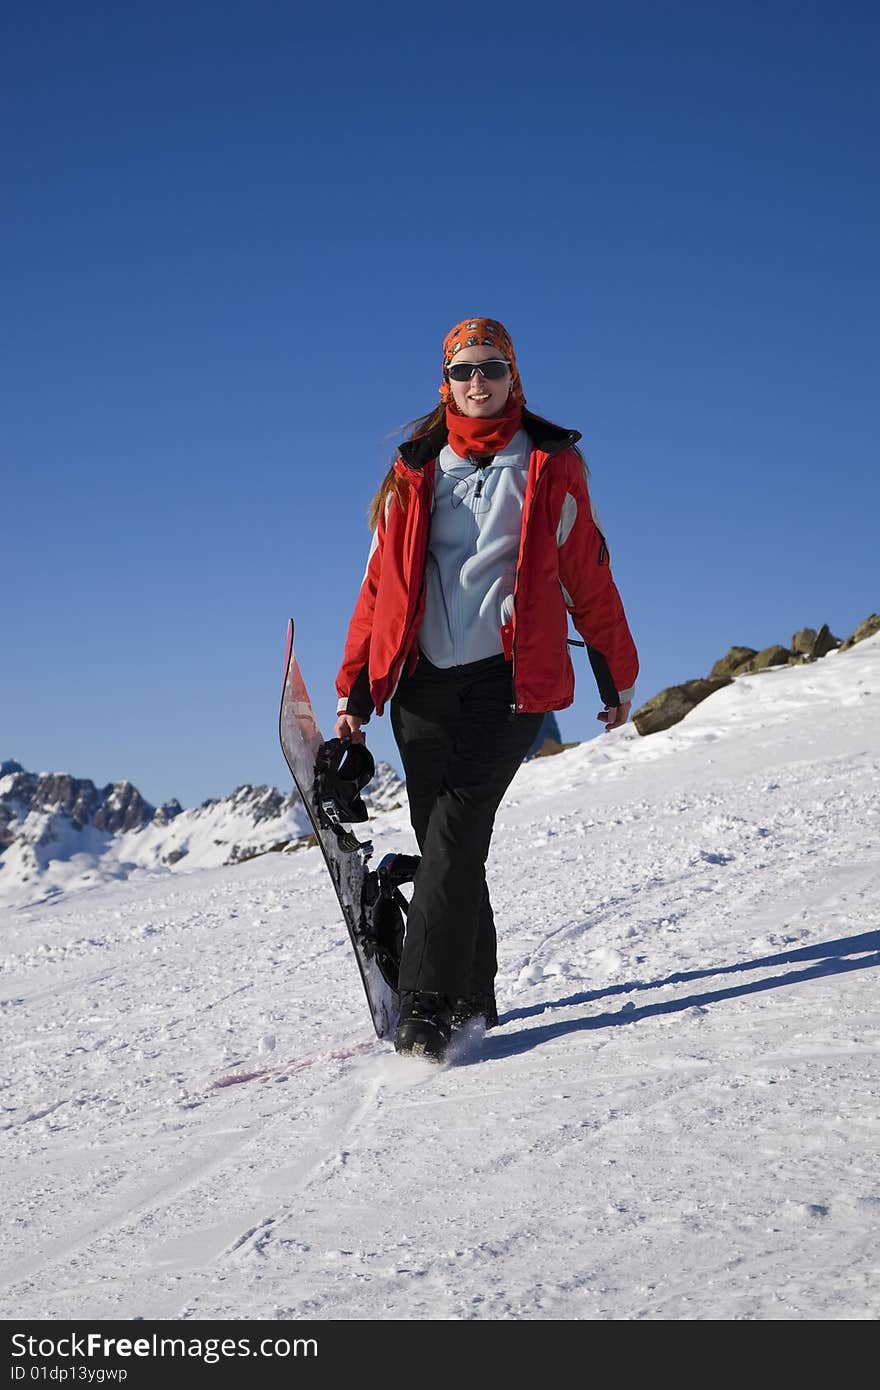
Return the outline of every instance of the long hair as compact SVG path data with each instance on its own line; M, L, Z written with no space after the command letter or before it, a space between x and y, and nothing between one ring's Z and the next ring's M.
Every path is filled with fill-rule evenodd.
M408 484L395 470L396 456L382 482L370 505L368 516L370 530L375 529L388 501L390 495L392 501L403 507L405 503ZM427 414L412 421L402 427L406 440L412 440L428 434L446 420L446 405L442 401Z
M396 456L369 507L368 518L370 529L375 529L390 497L392 501L404 508L408 484L395 470ZM415 419L402 427L403 431L410 431L404 436L408 440L416 439L429 434L446 421L446 404L442 401L426 415ZM586 473L590 473L582 451L575 445L572 451L581 459ZM534 416L547 425L552 423L544 417Z

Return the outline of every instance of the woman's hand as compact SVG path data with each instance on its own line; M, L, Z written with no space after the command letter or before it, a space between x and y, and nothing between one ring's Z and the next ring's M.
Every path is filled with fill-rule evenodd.
M632 701L616 706L608 707L597 715L598 719L606 724L604 732L609 732L625 724L629 716Z
M366 737L361 731L361 726L365 721L354 715L343 713L338 716L335 725L335 736L341 740L363 745L366 741Z

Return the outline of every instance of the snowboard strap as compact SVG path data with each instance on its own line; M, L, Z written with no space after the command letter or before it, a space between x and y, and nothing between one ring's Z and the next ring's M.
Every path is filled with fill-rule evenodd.
M409 904L399 885L412 881L420 862L419 856L396 854L385 855L376 869L367 874L362 892L359 932L365 954L375 960L386 982L396 991L406 918Z
M346 826L354 822L360 823L368 820L368 811L359 793L374 776L375 766L372 756L364 744L355 744L335 738L322 743L318 748L315 761L312 798L320 824L333 833L340 850L348 854L363 846L370 856L372 845L363 845Z

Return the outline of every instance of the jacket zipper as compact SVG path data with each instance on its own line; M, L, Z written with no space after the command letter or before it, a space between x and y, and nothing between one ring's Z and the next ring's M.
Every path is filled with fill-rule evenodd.
M531 512L529 513L529 520L523 533L520 549L520 558L517 564L515 576L511 618L513 626L512 655L512 669L513 701L510 706L511 719L516 715L518 708L516 685L516 638L517 634L516 611L516 599L518 587L518 580L522 562L521 558L524 553L527 528L531 521ZM532 497L532 508L534 507L535 497L547 470L548 459L536 481Z
M457 631L453 634L453 652L459 662L463 655L463 641L464 625L462 619L462 611L463 603L461 582L458 584L456 598L456 623ZM481 462L470 453L467 459L473 467L474 472L479 472L473 496L473 503L481 497L484 483L486 478L486 470L490 465ZM475 508L471 508L469 503L469 509L475 515ZM459 571L459 581L461 581L461 565Z

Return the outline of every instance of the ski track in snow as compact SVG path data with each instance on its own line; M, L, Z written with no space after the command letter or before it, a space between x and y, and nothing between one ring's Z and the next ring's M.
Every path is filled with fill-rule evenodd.
M501 1028L467 1036L447 1066L401 1059L373 1036L346 933L317 850L101 888L0 914L0 1000L5 1062L0 1091L7 1215L0 1237L0 1304L9 1318L782 1319L874 1319L878 1316L880 977L880 639L815 664L737 681L667 733L640 740L631 728L521 769L501 810L488 871L499 928ZM414 848L403 810L373 820L375 854Z

